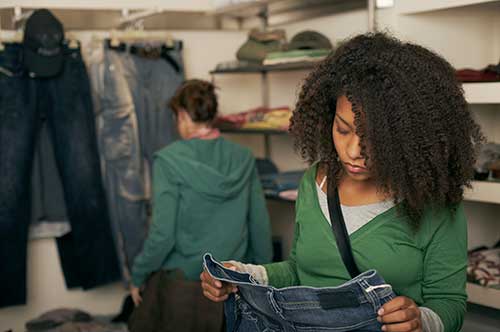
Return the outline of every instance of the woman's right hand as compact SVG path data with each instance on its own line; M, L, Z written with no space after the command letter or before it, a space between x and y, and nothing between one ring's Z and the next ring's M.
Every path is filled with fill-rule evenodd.
M203 294L209 299L215 302L221 302L226 300L231 293L235 293L238 291L236 286L230 283L222 282L211 277L209 273L205 269L200 275L202 290L203 288ZM229 263L223 263L224 266L229 269L236 270L235 266Z

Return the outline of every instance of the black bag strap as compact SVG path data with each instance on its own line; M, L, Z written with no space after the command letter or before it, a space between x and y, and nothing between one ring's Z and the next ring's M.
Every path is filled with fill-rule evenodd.
M336 240L337 246L340 252L343 262L352 278L359 276L360 272L354 260L349 238L346 227L341 208L338 190L337 188L331 188L330 181L328 181L329 183L327 191L328 206L332 229Z

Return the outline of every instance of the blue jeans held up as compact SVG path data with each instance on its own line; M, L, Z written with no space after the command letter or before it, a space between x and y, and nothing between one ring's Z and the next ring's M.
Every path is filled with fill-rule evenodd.
M229 282L238 286L239 292L231 295L225 303L225 310L227 331L236 332L258 331L265 332L275 332L279 331L294 332L330 331L343 332L351 331L362 332L381 331L381 325L377 320L377 311L382 305L395 297L391 286L386 284L376 271L372 270L366 271L355 278L337 287L318 288L303 286L296 286L277 289L271 286L260 285L248 274L230 270L224 267L209 254L205 254L203 258L205 268L211 276L221 281Z

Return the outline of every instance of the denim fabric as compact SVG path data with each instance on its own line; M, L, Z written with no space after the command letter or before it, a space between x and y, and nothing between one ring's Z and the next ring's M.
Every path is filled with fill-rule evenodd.
M71 230L67 215L62 184L58 171L53 146L50 139L50 132L47 121L46 115L40 114L41 121L41 125L38 137L35 138L36 142L31 184L32 201L31 210L30 238L42 238L47 237L52 238L61 236L67 233ZM65 232L61 232L64 228Z
M119 254L124 280L129 282L130 276L130 271L134 258L140 251L147 233L146 191L143 175L144 174L138 127L134 104L128 84L125 78L123 64L117 52L104 48L100 61L91 64L90 71L97 102L96 110L97 118L97 133L104 180L112 223L113 233Z
M182 42L176 42L174 49L169 51L170 58L177 62L177 68L163 58L152 59L131 54L127 52L117 52L122 58L125 77L132 93L139 129L141 148L144 157L146 169L145 179L147 190L150 197L150 184L152 173L153 156L155 152L177 139L178 135L168 103L171 98L184 79L184 67L182 57ZM132 46L139 47L147 47L139 44L128 45L129 50Z
M22 68L22 45L9 43L0 55L0 255L2 263L0 278L0 307L26 303L26 250L31 201L30 184L35 142L40 125L40 112L45 112L59 172L62 181L68 216L72 231L57 240L63 270L68 288L81 286L86 289L119 279L118 263L113 242L102 183L95 134L94 116L87 73L79 51L65 48L65 62L63 71L59 76L48 79L29 78Z
M318 288L303 286L297 286L278 289L271 286L259 285L249 274L236 272L225 268L219 263L213 260L211 254L205 254L203 259L206 270L216 279L236 284L239 290L237 294L232 294L225 304L227 331L245 332L250 331L260 331L264 332L285 331L309 332L314 331L330 331L345 332L350 331L363 332L380 331L382 326L377 320L377 310L385 303L395 297L391 287L385 284L383 279L372 269L337 287Z

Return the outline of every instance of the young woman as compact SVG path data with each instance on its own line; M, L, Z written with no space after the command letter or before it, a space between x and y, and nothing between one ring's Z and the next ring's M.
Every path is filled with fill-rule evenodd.
M131 295L137 307L129 322L130 331L146 332L151 331L220 331L223 323L222 306L209 301L202 296L199 280L201 269L201 257L207 250L224 259L234 258L255 263L267 263L271 261L272 249L269 219L261 186L256 172L255 161L250 150L225 140L211 124L217 113L217 100L213 85L208 82L190 79L181 86L171 101L181 140L157 152L154 163L153 186L154 195L152 224L142 251L133 263ZM143 298L140 293L140 287L144 288Z
M277 287L300 285L320 287L337 286L350 279L337 248L330 224L326 192L327 184L338 189L344 218L350 238L354 259L361 271L376 269L393 288L398 297L386 303L377 313L382 331L399 331L456 332L460 330L466 308L467 229L462 203L463 191L472 177L475 145L483 140L479 127L471 117L459 83L455 80L454 69L443 58L420 46L402 42L384 34L378 33L357 36L347 41L313 71L305 81L292 120L291 129L298 151L312 165L303 178L296 207L296 220L294 245L287 261L264 265L254 265L230 262L235 269L253 274L259 281ZM220 283L203 271L201 278L205 296L216 302L224 301L230 292L237 291L234 286Z

